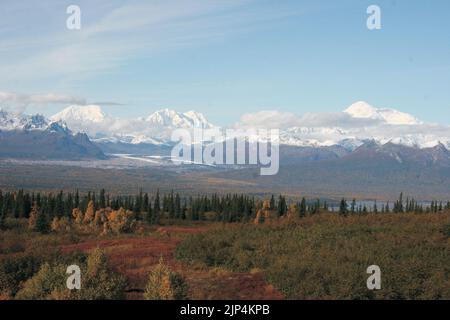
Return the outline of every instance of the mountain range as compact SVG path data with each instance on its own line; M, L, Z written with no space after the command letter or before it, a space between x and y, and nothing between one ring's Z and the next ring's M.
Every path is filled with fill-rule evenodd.
M93 105L84 106L72 105L49 118L53 121L59 121L65 123L74 130L87 133L92 139L100 143L105 142L117 142L136 145L143 143L156 145L170 143L170 137L173 130L179 128L201 128L208 129L214 126L207 121L204 115L194 111L190 111L183 113L168 109L159 110L144 118L130 119L121 119L112 117L104 113L99 106Z
M70 159L74 160L93 159L105 159L106 157L99 147L92 143L89 138L85 133L74 133L68 128L64 122L59 122L51 121L40 115L16 115L0 110L0 158L37 159Z
M177 128L220 128L211 123L200 113L192 111L183 113L168 109L159 110L146 117L134 119L120 119L108 115L98 105L71 106L49 118L38 115L24 115L0 110L0 159L39 160L36 165L48 160L101 160L87 162L98 169L110 169L125 168L127 179L137 179L148 172L158 173L166 184L175 185L181 175L190 173L189 181L221 181L220 185L230 192L236 188L249 188L249 191L264 190L313 196L330 196L339 197L343 195L355 197L375 196L386 199L394 199L401 190L418 198L427 199L448 195L450 191L450 127L423 122L411 115L392 109L375 108L363 102L357 102L341 112L328 114L313 113L300 116L270 111L243 115L240 120L229 128L280 128L280 170L276 176L263 177L259 175L259 169L254 166L211 167L193 166L174 167L169 160L173 143L170 139L171 132ZM21 176L20 181L10 181L21 187L25 178L31 186L41 186L42 179L53 185L58 177L47 176L38 179L35 173L33 177ZM79 166L84 173L81 162L66 161L68 166ZM12 170L12 162L0 162L0 167L6 166ZM191 182L188 187L180 184L180 188L192 188ZM139 180L140 185L148 182ZM54 165L65 163L60 161Z
M289 115L281 115L275 112L264 112L251 115L243 115L240 122L228 127L249 128L280 128L280 144L285 145L307 147L341 146L349 150L353 150L368 141L374 140L381 144L391 143L418 148L427 148L442 144L450 150L450 127L434 124L427 124L408 114L392 109L376 108L362 101L353 104L342 112L326 114L307 114L303 116ZM171 145L170 136L174 128L181 128L189 129L196 128L212 128L217 127L209 122L203 114L193 111L182 113L167 109L156 111L147 117L134 119L123 119L111 117L103 112L99 106L71 106L49 118L54 121L63 121L73 130L87 133L92 140L101 143L108 142L137 145L142 144L158 145L163 144ZM289 121L280 121L284 116Z
M251 129L278 127L280 131L280 145L284 146L282 154L288 163L309 159L340 158L349 154L356 155L367 149L379 154L391 149L389 153L399 161L411 153L426 154L430 153L429 157L417 156L417 160L427 158L428 163L434 159L432 154L436 148L444 153L434 160L446 162L448 156L444 151L450 150L450 127L424 123L412 115L392 109L376 108L360 100L339 113L329 114L322 113L308 114L301 116L281 114L277 112L265 112L243 115L239 121L229 128ZM4 157L24 157L37 147L39 138L48 137L45 150L49 150L50 141L58 147L49 158L64 158L60 150L64 150L70 159L91 157L104 158L106 153L114 154L167 155L174 142L169 139L174 129L213 128L225 129L211 124L203 114L193 111L183 113L168 109L159 110L146 117L131 119L122 119L108 115L98 105L71 105L48 119L40 115L20 115L0 110L0 128L2 148L0 155ZM34 149L28 146L34 138ZM75 156L77 148L80 148L80 154ZM28 151L20 152L21 148ZM393 147L399 150L392 151Z

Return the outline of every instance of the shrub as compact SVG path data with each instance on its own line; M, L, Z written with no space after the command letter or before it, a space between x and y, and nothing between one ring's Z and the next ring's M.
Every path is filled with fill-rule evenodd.
M161 257L158 265L153 268L149 274L148 281L144 294L145 299L150 300L183 300L187 298L187 286L184 279L181 274L171 271L169 267L165 265Z
M55 217L52 221L51 226L51 230L57 233L67 233L71 231L71 224L68 218L67 217L59 218Z
M444 225L441 229L441 233L445 236L443 237L450 238L450 224L448 224Z
M51 264L45 263L40 269L37 274L25 282L23 289L18 292L15 299L26 300L44 300L49 299L53 296L58 297L69 297L68 289L65 287L66 281L65 267L62 265L49 266Z
M421 215L405 214L366 215L341 217L337 215L323 213L312 216L290 224L271 225L265 226L241 225L212 229L204 233L191 236L177 246L176 257L187 262L200 263L209 267L221 267L239 272L250 272L255 268L261 269L266 279L289 299L450 299L450 261L448 236L450 235L450 215ZM366 268L373 264L379 265L382 271L382 290L368 291L366 285L367 276ZM447 238L441 236L436 230L441 231Z
M94 205L92 201L90 201L87 209L84 214L78 209L74 209L72 213L75 222L74 225L77 229L90 233L95 232L100 232L101 235L128 233L135 231L137 224L134 213L121 208L118 210L113 210L110 208L103 208L95 211Z
M0 294L9 296L13 296L20 290L20 286L21 282L25 281L29 278L33 276L39 269L42 262L39 258L32 256L21 255L13 258L4 259L0 261Z
M83 219L83 223L87 225L91 223L94 220L95 216L95 210L94 203L91 199L91 201L89 201L88 206L84 215Z
M133 231L136 221L134 218L133 212L120 208L120 209L116 211L112 211L109 216L108 223L113 232L118 233L116 234L123 233L127 233Z
M72 212L72 217L76 224L80 225L82 224L84 219L84 215L82 211L78 208L74 208Z
M96 248L89 254L87 262L86 275L84 282L84 284L82 279L82 288L79 292L78 298L84 300L115 300L124 298L124 292L126 285L125 277L113 271L109 264L106 256L100 248Z
M44 263L36 274L25 282L22 289L16 295L16 299L33 300L75 299L80 300L99 300L122 299L124 296L124 291L126 282L124 277L114 272L110 267L107 259L103 252L97 248L90 253L87 259L87 263L84 261L83 256L75 255L69 258L62 258L51 263ZM81 276L81 290L69 290L66 286L67 276L66 272L67 266L74 264L79 266L82 271Z
M35 204L32 208L28 221L28 228L31 230L35 230L36 228L37 221L38 215L38 210L36 205Z
M26 248L25 249L25 244L17 239L7 239L5 240L1 240L0 253L1 254L12 254L22 252L24 252Z

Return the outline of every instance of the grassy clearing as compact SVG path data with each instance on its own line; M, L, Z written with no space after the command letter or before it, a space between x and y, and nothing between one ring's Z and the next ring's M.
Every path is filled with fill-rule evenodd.
M246 272L259 269L264 273L266 279L290 299L450 299L450 240L449 236L450 214L388 214L341 217L337 215L324 213L292 223L280 223L267 226L240 225L224 226L204 233L193 235L177 247L177 258L188 263L202 263L209 267L222 267L233 271ZM366 272L367 267L374 264L380 266L382 273L382 289L378 291L369 291L365 285L369 276Z

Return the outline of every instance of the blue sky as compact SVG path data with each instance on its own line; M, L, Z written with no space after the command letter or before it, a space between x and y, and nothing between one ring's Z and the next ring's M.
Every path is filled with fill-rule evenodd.
M89 102L106 102L103 110L113 115L127 117L143 116L165 107L183 111L193 109L204 113L213 123L226 124L237 121L242 113L264 110L274 110L297 113L339 111L357 100L364 100L375 106L393 108L410 113L425 121L449 124L450 112L450 2L446 0L423 1L395 0L384 1L344 0L311 1L239 0L120 1L116 0L80 1L49 0L26 1L2 0L0 4L0 91L24 94L49 94L69 96ZM66 7L71 4L79 5L82 12L82 27L79 32L66 29ZM382 15L382 30L371 31L366 28L367 8L371 4L380 5ZM39 112L49 115L65 106L68 102L55 99L50 103L32 103L27 112Z

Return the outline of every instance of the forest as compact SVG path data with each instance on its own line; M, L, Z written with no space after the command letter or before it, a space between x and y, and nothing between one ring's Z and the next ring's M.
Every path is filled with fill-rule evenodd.
M318 199L289 199L282 195L272 195L266 199L244 194L218 194L185 196L175 192L150 194L141 192L135 195L116 195L105 192L29 192L19 190L0 192L0 299L89 299L377 299L450 299L450 201L433 201L427 205L402 194L391 204L374 202L369 205L354 199L329 202ZM383 290L371 291L366 288L366 267L378 264L383 271ZM66 288L66 267L74 264L80 267L84 285L79 291Z
M255 197L243 194L211 195L202 195L185 197L173 192L161 195L158 190L154 195L141 192L133 196L114 196L107 194L103 188L99 193L90 192L80 195L79 191L71 192L45 193L25 192L21 190L14 192L0 192L0 228L3 226L7 217L16 218L28 218L33 215L39 218L43 228L48 227L54 219L76 219L75 209L84 213L90 206L93 216L98 209L121 210L132 212L132 217L137 221L144 221L150 224L158 224L161 217L172 219L199 221L206 220L226 222L247 222L255 217L257 210L262 207L262 200ZM295 215L303 217L317 213L321 210L335 212L342 215L368 213L394 213L413 212L417 213L432 212L440 212L450 209L450 201L431 201L430 205L426 206L412 198L405 198L401 192L398 200L391 205L387 202L379 208L376 201L370 206L357 203L355 199L350 202L343 198L339 203L339 208L330 207L327 201L301 199L300 201L288 200L282 195L272 195L269 200L270 210L274 211L279 218L287 214L289 204L294 204L296 209Z

